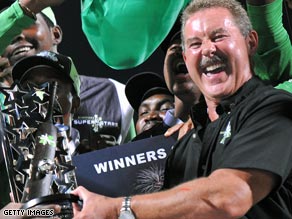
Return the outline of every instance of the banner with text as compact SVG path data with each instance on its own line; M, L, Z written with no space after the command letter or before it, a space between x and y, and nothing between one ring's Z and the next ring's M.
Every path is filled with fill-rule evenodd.
M73 163L76 167L76 175L78 185L81 185L93 192L104 195L113 197L124 196L133 194L146 193L158 191L161 187L163 182L165 161L168 154L175 141L173 137L166 138L162 135L144 139L113 147L111 147L79 155L73 157Z

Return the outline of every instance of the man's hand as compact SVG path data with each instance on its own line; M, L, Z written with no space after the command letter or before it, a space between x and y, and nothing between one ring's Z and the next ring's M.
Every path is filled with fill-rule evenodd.
M89 191L80 185L79 187L72 192L72 194L79 196L79 198L83 201L83 205L82 207L77 204L78 203L73 203L73 205L74 219L89 218L93 219L97 218L99 219L114 218L118 218L119 210L121 207L122 202L122 198L111 198L96 194Z
M3 70L10 66L9 61L7 58L3 57L0 56L0 75L3 71Z
M56 6L61 4L66 0L19 0L19 4L24 7L28 8L31 11L36 14L43 10L45 8L51 6Z
M193 122L192 121L190 117L185 123L178 124L173 126L166 131L164 135L165 137L169 137L170 136L176 132L179 131L178 140L182 138L187 132L193 128L194 128Z
M12 83L12 66L10 66L8 59L0 56L0 86L7 87L9 87Z

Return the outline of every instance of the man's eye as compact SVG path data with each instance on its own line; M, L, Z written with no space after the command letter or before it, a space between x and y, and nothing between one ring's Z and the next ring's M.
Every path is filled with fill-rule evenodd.
M221 34L222 35L216 35L213 39L214 42L222 40L224 37L225 39L225 35Z
M199 48L201 46L201 42L194 42L190 44L190 48Z
M140 113L139 116L142 116L147 114L148 112L149 111L144 111Z
M161 112L165 112L171 109L173 109L173 107L164 107L160 109Z

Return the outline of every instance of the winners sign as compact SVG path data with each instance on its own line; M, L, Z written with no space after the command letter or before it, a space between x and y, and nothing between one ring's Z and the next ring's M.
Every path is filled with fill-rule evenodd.
M77 184L83 186L93 192L104 195L113 197L158 191L161 187L163 183L165 161L170 150L175 141L173 137L166 138L162 135L148 138L118 146L103 149L79 155L73 157L73 163L76 168L76 172Z

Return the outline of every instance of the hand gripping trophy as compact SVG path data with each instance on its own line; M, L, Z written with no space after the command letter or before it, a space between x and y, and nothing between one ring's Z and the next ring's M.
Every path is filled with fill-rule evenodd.
M69 57L51 52L45 51L34 56L28 57L21 60L13 67L12 73L15 83L9 88L0 88L5 98L2 107L2 117L4 128L4 133L5 139L2 147L10 184L10 188L15 201L24 203L23 208L25 209L33 207L37 205L54 203L62 205L62 211L58 216L62 218L72 218L72 209L71 202L77 202L79 198L69 193L77 187L74 169L71 159L72 152L75 148L72 138L68 134L71 128L68 118L71 114L70 110L75 107L73 99L78 98L80 82L79 77L72 61Z

